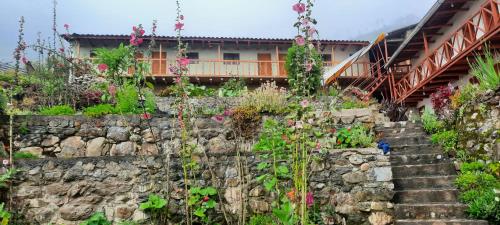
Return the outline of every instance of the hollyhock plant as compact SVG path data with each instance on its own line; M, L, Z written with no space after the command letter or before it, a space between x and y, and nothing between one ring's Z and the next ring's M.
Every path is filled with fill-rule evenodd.
M102 73L106 71L108 68L109 67L105 64L99 64L98 66L98 70Z
M141 116L142 119L146 120L150 120L152 117L153 116L149 113L143 113Z
M178 64L182 67L186 67L190 62L190 59L184 57L182 58L177 59Z
M303 37L299 35L299 37L298 35L295 39L296 44L300 46L304 46L305 45L305 41L304 37Z
M28 62L28 61L26 57L22 57L21 60L23 64L27 64Z
M213 119L215 122L222 123L224 122L224 116L220 115L216 115L212 117L212 121Z
M303 3L297 3L293 5L292 8L295 11L300 14L304 13L306 9L306 5Z
M116 86L112 84L110 86L109 84L108 90L109 94L114 97L115 95L116 97Z
M308 192L306 196L306 204L309 209L312 205L313 207L314 202L314 198L312 192Z
M175 25L175 29L176 31L179 30L183 30L184 24L185 23L183 23L179 21L179 23L178 21Z
M4 160L3 159L2 164L5 166L9 165L9 160Z
M305 108L309 106L309 101L306 99L305 99L301 101L300 104L303 108Z
M64 28L67 29L69 29L69 24L64 24Z

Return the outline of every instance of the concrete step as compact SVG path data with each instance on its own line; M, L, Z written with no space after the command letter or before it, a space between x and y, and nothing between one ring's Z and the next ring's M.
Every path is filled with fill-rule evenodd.
M448 220L444 219L440 220L415 220L409 219L411 220L397 220L395 221L395 225L488 225L488 221L478 220L458 219Z
M431 143L430 139L426 136L412 136L405 135L401 136L391 137L386 137L381 140L384 140L392 146L392 145L397 146L414 145L425 144L431 144Z
M454 203L437 203L433 204L395 204L394 209L395 217L401 219L466 219L468 215L467 216L466 210L468 206L464 204Z
M441 176L456 175L455 167L453 163L442 163L438 164L429 164L413 165L409 165L393 166L392 168L393 178L407 178L414 177L437 176Z
M438 163L451 162L451 160L447 157L440 153L434 153L430 154L408 154L404 155L392 154L390 156L391 165L395 166L404 165L430 164Z
M442 188L454 188L454 182L457 176L452 175L450 176L437 176L417 177L403 178L393 179L395 190L411 190L419 189Z
M426 144L408 145L404 144L406 145L391 145L391 156L392 154L401 155L422 154L442 153L442 151L438 146L430 144Z
M396 191L393 200L396 203L457 203L458 199L459 191L456 189L420 189L418 190L412 190Z

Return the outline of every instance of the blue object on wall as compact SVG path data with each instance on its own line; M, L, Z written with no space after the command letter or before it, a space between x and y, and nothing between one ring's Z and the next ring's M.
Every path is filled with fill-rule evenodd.
M378 142L378 148L382 150L383 150L384 155L390 152L390 144L386 142L383 140L382 140Z

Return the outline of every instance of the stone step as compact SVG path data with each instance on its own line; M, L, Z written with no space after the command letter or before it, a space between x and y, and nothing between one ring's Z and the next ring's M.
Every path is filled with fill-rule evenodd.
M377 131L377 135L384 138L396 137L407 136L428 136L426 135L428 134L423 131L413 131L399 132L395 132Z
M412 122L407 121L404 121L400 122L388 122L376 126L376 129L389 129L406 128L422 128L422 124L419 122L414 123Z
M420 144L416 145L390 145L391 147L391 154L403 155L422 154L442 153L442 151L438 146L430 144Z
M409 136L403 135L405 136L390 137L386 137L381 140L384 140L391 145L397 146L408 145L409 145L430 144L432 144L431 143L430 139L426 136Z
M408 154L402 155L394 154L390 155L390 157L391 165L395 166L402 165L409 165L426 164L441 163L448 162L452 161L449 158L440 153L434 153L430 154Z
M445 219L439 220L414 220L411 219L407 220L397 220L395 221L395 225L488 225L488 221L478 220L458 219L449 220Z
M454 182L457 176L452 175L450 176L437 176L417 177L403 178L393 179L395 190L411 190L419 189L442 188L454 188Z
M468 206L464 204L454 203L449 204L447 203L437 203L435 204L395 204L394 207L395 211L394 212L396 218L403 219L464 219L468 216L466 212Z
M425 177L426 176L439 176L456 175L455 167L453 163L441 163L439 164L431 164L411 165L393 166L392 169L393 177L396 178Z
M396 203L457 203L458 199L459 191L456 189L418 189L420 190L415 190L395 191L395 194L392 200Z

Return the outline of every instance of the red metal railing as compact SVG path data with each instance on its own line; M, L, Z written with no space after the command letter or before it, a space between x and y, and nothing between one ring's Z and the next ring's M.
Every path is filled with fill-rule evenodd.
M429 55L417 66L401 79L401 80L394 84L394 99L399 103L403 101L409 96L422 87L434 78L444 72L452 65L466 56L471 52L477 48L494 35L498 33L500 22L499 18L500 0L488 0L482 7L456 31L441 45Z

